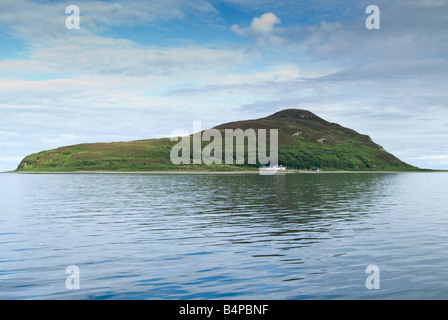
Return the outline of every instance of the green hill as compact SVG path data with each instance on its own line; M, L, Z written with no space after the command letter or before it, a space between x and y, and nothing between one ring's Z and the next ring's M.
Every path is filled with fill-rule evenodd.
M360 134L355 131L324 120L309 111L294 109L288 109L276 113L265 118L227 123L214 127L224 133L224 129L256 129L278 129L279 153L279 164L296 169L306 169L319 168L323 170L365 170L406 171L419 169L398 159L373 142L369 136ZM171 149L178 143L167 138L125 142L81 144L63 147L30 155L23 159L16 171L117 171L184 171L188 170L209 171L223 171L256 170L260 164L247 165L247 160L244 165L226 164L186 164L174 165L170 159ZM207 146L211 142L202 142L202 147Z

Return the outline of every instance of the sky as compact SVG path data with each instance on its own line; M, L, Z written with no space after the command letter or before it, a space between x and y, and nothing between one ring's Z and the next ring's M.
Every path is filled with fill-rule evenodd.
M0 171L14 170L25 156L32 153L80 143L124 141L168 137L176 129L192 130L193 121L201 121L203 130L230 121L261 118L288 108L306 109L331 122L335 122L369 136L388 151L407 163L423 168L448 169L448 0L293 0L166 0L90 1L0 0ZM371 4L379 8L379 29L367 29L366 21L372 13L365 10ZM73 24L73 12L65 9L71 5L79 7L79 28L68 29L66 23Z

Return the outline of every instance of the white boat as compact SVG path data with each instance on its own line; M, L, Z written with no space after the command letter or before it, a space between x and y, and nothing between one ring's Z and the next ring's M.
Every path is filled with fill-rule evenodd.
M274 166L268 166L270 167L264 166L260 167L259 170L260 175L273 175L279 172L286 171L286 167L284 166L280 166L276 165Z

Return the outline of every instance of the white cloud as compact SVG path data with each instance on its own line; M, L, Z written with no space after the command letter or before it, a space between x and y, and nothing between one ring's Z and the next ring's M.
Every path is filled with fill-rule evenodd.
M237 25L232 25L231 30L241 35L248 36L257 35L264 35L272 33L275 25L281 23L281 21L275 14L271 13L266 13L259 17L254 17L252 21L250 27L242 28Z
M80 10L80 30L76 30L77 35L95 34L111 26L123 26L144 25L159 21L181 20L190 16L201 17L206 19L217 14L217 10L206 0L153 0L149 1L129 0L118 0L113 2L83 0L75 2ZM0 3L0 27L14 35L32 41L41 41L45 39L59 37L69 37L74 34L73 30L66 30L65 21L69 14L65 14L66 7L72 3L44 1L18 0L13 1L3 0Z
M64 76L69 75L75 76L84 75L102 75L136 77L145 77L153 79L160 77L170 77L176 75L175 82L182 80L194 83L198 78L206 77L210 74L226 71L236 68L240 65L250 62L250 58L242 49L222 48L209 48L192 45L173 47L142 46L128 40L107 38L90 35L82 37L76 37L68 39L61 38L47 41L43 44L32 45L28 59L0 61L0 71L13 72L17 74L34 73L50 73Z
M257 39L257 44L260 46L265 46L269 44L276 46L283 44L284 41L281 37L274 34L275 30L275 25L280 24L281 20L274 14L270 12L264 14L259 17L255 17L253 18L250 26L243 28L238 25L232 25L231 30L232 31L240 35L248 37L253 37Z

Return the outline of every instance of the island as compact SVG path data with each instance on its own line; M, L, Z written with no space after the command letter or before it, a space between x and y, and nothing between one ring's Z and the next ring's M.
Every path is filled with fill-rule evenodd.
M213 127L224 135L225 129L258 130L267 130L276 129L278 133L278 164L288 168L287 172L372 172L419 171L420 169L402 161L374 142L368 135L362 134L338 124L329 122L306 110L296 109L287 109L263 118L226 123ZM234 172L256 173L263 164L257 163L228 163L224 161L220 164L208 164L191 161L175 165L169 156L178 142L168 138L164 138L122 142L100 143L89 143L66 146L29 155L22 160L15 171L19 173L50 172L157 172L174 173L178 172L203 173ZM201 148L207 147L207 142L201 141ZM225 149L224 140L222 148Z

